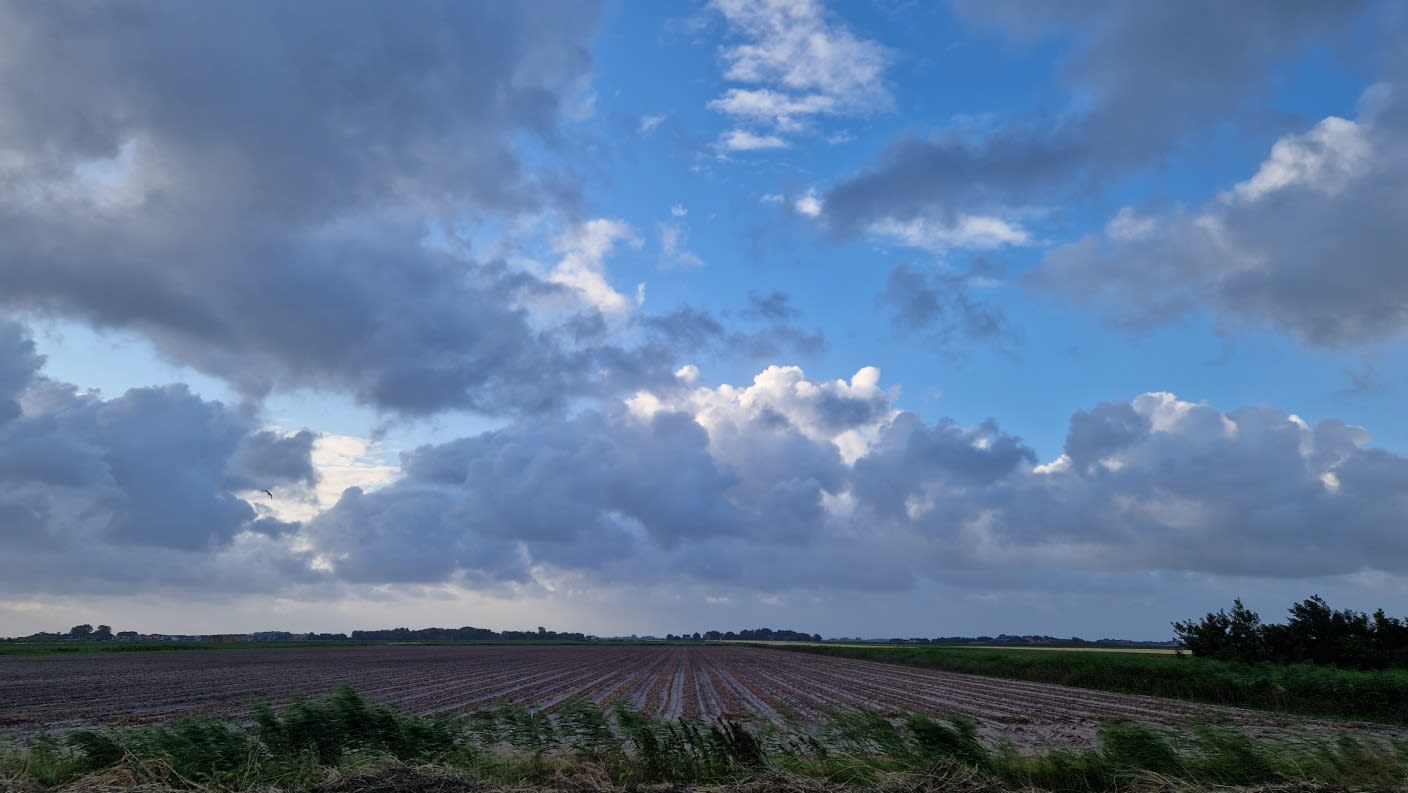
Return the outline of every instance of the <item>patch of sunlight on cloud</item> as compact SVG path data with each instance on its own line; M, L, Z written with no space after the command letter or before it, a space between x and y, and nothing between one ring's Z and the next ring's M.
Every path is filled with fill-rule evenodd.
M400 466L389 463L389 455L378 441L350 435L322 434L314 442L311 459L319 478L316 487L276 490L272 499L261 491L240 494L262 514L268 514L280 520L289 522L306 521L334 505L348 487L359 487L365 492L371 492L395 480L401 473Z

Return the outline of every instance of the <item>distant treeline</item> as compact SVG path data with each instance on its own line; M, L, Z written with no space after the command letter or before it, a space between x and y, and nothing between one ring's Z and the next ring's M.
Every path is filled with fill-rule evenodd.
M503 631L475 627L410 629L405 627L371 630L354 630L349 633L298 633L286 631L261 631L248 633L194 634L142 634L132 631L113 632L109 626L101 625L96 628L88 624L76 626L66 633L41 632L26 636L0 640L8 642L202 642L225 643L238 642L343 641L392 642L529 641L595 641L604 638L579 632L554 631L539 627L535 630ZM820 635L788 630L759 628L722 632L714 630L681 635L669 634L664 639L674 641L823 641ZM659 640L656 636L632 636L610 638L632 640Z
M534 631L500 631L466 626L458 628L429 628L412 630L402 627L380 630L353 630L349 639L356 641L391 641L396 642L415 641L487 641L492 640L515 641L586 641L589 637L579 632L556 632L539 627Z
M1317 594L1291 607L1285 624L1263 623L1258 615L1236 599L1230 612L1221 610L1209 613L1201 619L1172 623L1181 644L1196 656L1251 663L1268 662L1285 664L1302 663L1370 670L1408 667L1408 624L1402 619L1387 616L1381 608L1371 615L1351 610L1334 610Z
M476 627L410 629L402 627L378 630L355 630L350 633L298 633L286 631L261 631L250 633L190 634L140 634L134 631L113 632L107 625L92 626L85 624L76 626L66 633L41 632L22 637L0 640L14 642L203 642L226 643L237 642L342 641L416 642L489 641L584 641L595 638L579 632L556 632L539 627L534 631L496 631Z
M756 629L746 629L738 632L730 631L722 632L715 630L682 634L667 634L666 640L689 641L785 641L822 642L822 637L818 634L810 634L789 630L776 630L769 628L760 628Z

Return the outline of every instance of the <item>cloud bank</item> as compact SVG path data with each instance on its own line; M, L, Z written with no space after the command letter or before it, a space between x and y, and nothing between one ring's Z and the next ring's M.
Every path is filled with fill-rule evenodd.
M680 370L675 386L570 415L515 421L497 430L418 449L403 456L399 477L375 491L347 488L335 505L300 524L273 521L240 497L257 488L313 486L313 433L270 433L240 414L178 387L140 389L106 400L42 377L40 359L21 328L9 323L0 334L0 511L4 516L2 579L19 590L98 591L132 585L277 592L308 586L454 585L491 592L507 587L530 591L566 577L594 586L649 585L675 580L757 591L898 591L984 573L987 586L1025 586L1042 577L1158 571L1292 577L1408 571L1408 544L1395 527L1408 502L1408 458L1370 447L1367 431L1329 419L1313 425L1266 404L1224 411L1157 392L1103 403L1072 416L1062 456L1042 464L1029 446L992 419L972 426L903 411L872 367L847 380L813 381L796 367L768 367L746 386L705 386L693 366Z
M757 589L890 589L987 570L998 580L1045 574L1160 571L1291 577L1408 570L1408 547L1393 519L1408 503L1408 459L1370 447L1368 432L1331 419L1312 424L1265 404L1224 411L1157 392L1104 403L1072 416L1062 457L1041 465L1032 449L993 420L967 427L945 418L932 423L893 406L893 392L880 386L876 370L864 369L849 381L814 382L796 368L770 367L747 386L693 387L666 395L641 392L624 406L549 424L535 423L416 451L406 458L404 480L372 494L356 494L311 524L318 543L359 575L381 563L432 581L456 572L529 581L535 565L613 581L647 582L676 574ZM372 524L341 519L366 512L387 525L439 526L408 543L377 544L365 534Z

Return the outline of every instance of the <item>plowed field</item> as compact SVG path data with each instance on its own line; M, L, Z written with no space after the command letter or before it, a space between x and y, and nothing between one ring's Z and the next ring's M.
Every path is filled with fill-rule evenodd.
M863 707L891 713L908 710L968 716L990 737L1003 736L1022 747L1091 745L1101 720L1125 719L1175 727L1199 721L1236 725L1258 734L1306 729L1318 732L1347 727L1324 722L1147 697L1141 697L745 647L721 646L393 646L373 647L123 653L0 659L0 730L22 733L87 725L148 723L195 715L241 716L253 701L283 702L296 695L318 697L346 683L368 698L418 714L463 713L501 701L552 709L577 696L603 703L624 698L654 717L713 716L815 720L831 707ZM1406 737L1403 730L1350 724L1351 731Z

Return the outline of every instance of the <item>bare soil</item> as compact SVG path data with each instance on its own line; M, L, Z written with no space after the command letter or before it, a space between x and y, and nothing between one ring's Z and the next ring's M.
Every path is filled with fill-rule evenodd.
M628 699L648 715L816 721L830 708L863 707L891 714L912 711L965 716L976 722L986 738L1011 740L1022 751L1055 746L1076 749L1093 745L1101 721L1128 719L1177 729L1195 723L1226 724L1263 736L1347 731L1362 736L1408 738L1408 730L1381 725L1342 723L1106 692L738 646L432 646L324 647L0 658L0 731L21 734L86 726L156 723L189 716L243 717L255 700L279 704L299 696L317 698L347 684L369 699L421 715L465 713L494 703L509 702L551 710L579 696L602 703Z

